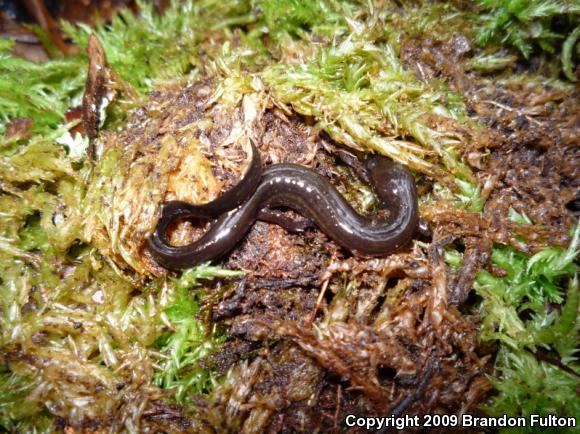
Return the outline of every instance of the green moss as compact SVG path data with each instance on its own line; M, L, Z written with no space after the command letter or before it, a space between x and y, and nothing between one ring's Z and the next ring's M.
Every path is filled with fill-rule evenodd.
M41 403L35 400L26 399L28 395L32 392L37 384L27 377L15 375L6 369L0 372L0 407L0 428L7 432L31 432L35 429L39 432L49 432L53 423L41 409Z
M272 33L277 42L283 43L286 37L310 39L313 34L330 37L335 36L337 29L346 29L346 23L343 9L347 6L347 2L316 0L299 1L295 0L265 0L254 2L254 6L260 10L264 21L265 28Z
M484 341L494 341L501 344L495 365L497 376L492 382L499 392L485 408L491 414L528 415L534 413L539 414L574 415L580 412L580 400L575 392L580 384L578 377L537 359L531 354L538 349L552 350L567 365L578 372L580 365L576 354L580 339L580 291L578 283L578 272L580 268L575 262L578 252L580 229L579 224L574 231L573 239L568 249L549 247L529 258L509 248L495 248L492 257L492 263L506 271L506 277L496 277L482 270L477 277L475 287L477 293L483 298L480 315L482 322L480 338ZM553 304L561 304L560 309L552 308Z
M577 25L580 14L580 6L577 1L539 0L528 1L520 0L478 0L479 12L475 29L475 40L479 45L492 47L511 46L517 49L524 58L528 59L536 49L549 53L554 53L563 49L564 67L567 76L571 79L571 66L572 62L571 47L576 45L577 33L574 29ZM567 37L567 45L561 45Z
M580 47L577 43L580 36L580 26L578 26L569 34L564 43L562 47L562 52L561 56L562 66L564 72L567 78L572 81L576 81L576 78L573 73L574 65L573 59L575 46L577 54L580 50Z
M0 39L0 135L4 130L9 119L19 117L33 119L33 131L43 132L53 129L63 122L65 112L72 106L79 103L84 86L86 71L85 63L78 57L54 60L46 63L38 64L16 57L10 56L9 51L14 43L5 39Z
M171 301L164 312L164 318L171 331L162 334L157 340L157 344L163 354L167 354L167 360L161 364L154 377L154 384L166 389L170 389L174 392L176 401L181 403L192 393L200 394L210 390L215 380L211 371L198 363L205 358L224 342L225 336L217 334L216 328L210 328L200 320L196 318L200 310L200 300L203 296L202 281L243 275L243 272L226 270L204 264L185 271L180 278L175 281L175 291Z

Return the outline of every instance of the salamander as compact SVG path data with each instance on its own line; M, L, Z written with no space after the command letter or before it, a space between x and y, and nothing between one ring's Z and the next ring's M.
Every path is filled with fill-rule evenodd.
M275 164L264 169L261 179L255 190L246 201L236 208L232 208L218 217L200 239L186 246L171 246L167 237L167 228L178 218L203 217L192 212L192 208L187 208L188 212L176 213L174 204L163 209L159 224L149 240L149 248L155 259L164 267L175 270L188 268L200 263L217 259L231 251L243 238L264 210L281 207L291 208L313 222L317 227L337 243L355 254L363 256L382 256L401 248L413 237L419 221L417 195L414 179L407 168L385 157L370 155L365 162L365 166L381 207L388 207L390 214L386 220L358 214L328 180L311 169L296 164Z

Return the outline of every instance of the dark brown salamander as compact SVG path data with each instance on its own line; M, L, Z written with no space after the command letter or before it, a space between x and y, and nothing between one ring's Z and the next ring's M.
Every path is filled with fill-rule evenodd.
M382 207L389 207L391 214L388 220L378 220L358 214L327 179L306 167L290 164L276 164L265 169L260 182L252 196L240 206L220 216L200 239L189 245L176 247L170 245L166 235L167 229L177 218L192 217L203 217L190 212L180 212L178 207L165 208L156 230L149 240L149 247L155 259L163 266L170 269L184 269L203 262L217 259L229 252L245 235L265 208L288 207L312 220L318 228L343 247L357 254L365 256L381 256L397 250L411 239L417 228L418 218L417 194L413 177L405 167L382 156L369 156L366 161L366 168L376 194Z

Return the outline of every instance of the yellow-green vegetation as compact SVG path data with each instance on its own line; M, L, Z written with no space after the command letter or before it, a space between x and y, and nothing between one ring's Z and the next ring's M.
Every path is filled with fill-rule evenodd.
M88 61L86 53L37 65L9 55L10 42L0 41L0 256L0 427L8 431L45 432L54 429L54 419L61 417L74 424L108 420L111 431L142 431L147 423L142 417L148 403L177 402L193 412L192 393L207 393L218 379L198 362L224 342L224 335L199 317L207 279L234 277L241 273L204 265L183 273L180 278L141 276L138 263L127 261L134 271L123 269L92 242L86 232L87 210L108 223L121 221L120 210L97 201L114 189L119 166L131 166L118 151L108 153L95 172L83 156L84 144L77 138L63 147L63 136L72 125L63 122L66 110L80 103ZM399 25L396 16L421 15L425 27L441 17L427 4L415 9L337 0L284 1L280 0L181 1L159 17L150 5L140 3L140 18L124 11L110 24L96 29L111 66L143 101L149 91L172 82L190 83L211 73L216 81L213 102L228 94L259 92L280 109L307 117L336 142L357 150L378 152L409 165L419 177L428 176L471 212L481 212L484 203L470 167L460 156L480 128L469 118L461 97L440 80L421 81L399 59ZM564 363L579 370L576 354L580 329L577 255L579 228L568 249L549 247L530 258L507 247L495 246L491 261L508 272L501 278L482 270L475 281L482 324L481 339L499 344L494 385L498 393L484 409L491 414L579 414L578 378L534 357L537 348L554 348ZM475 28L478 43L514 44L526 57L532 54L532 42L549 51L560 38L548 29L553 15L566 15L572 21L578 14L576 6L534 1L535 8L508 9L496 2L481 2L483 26ZM570 78L578 34L576 28L563 44L564 71ZM4 134L11 119L32 119L31 136ZM138 106L139 100L113 102L105 128L119 125L120 107ZM64 29L83 48L92 29L65 24ZM474 53L471 63L506 65L514 59ZM467 19L471 14L450 7L444 9L452 21ZM527 24L525 30L512 26L515 17L521 22L538 19L541 25L536 36L536 24ZM111 230L107 242L118 243L122 236ZM461 256L451 251L448 260L459 265ZM496 40L505 28L509 29L507 40Z
M454 153L466 143L458 125L453 122L459 117L465 118L464 108L453 93L441 86L430 87L418 80L402 66L392 45L379 42L383 35L371 26L360 24L359 33L352 33L344 42L319 49L310 59L303 59L291 67L281 64L264 69L263 77L267 84L272 87L278 100L292 107L297 113L316 118L321 129L325 131L336 141L358 150L372 150L386 155L416 170L443 180L448 173L461 179L471 179L471 171L459 161ZM429 126L429 117L434 122L449 123L439 129Z
M1 154L3 193L0 197L1 228L0 239L0 361L0 426L11 432L50 431L56 416L63 416L73 424L114 418L110 423L113 431L143 429L140 421L145 403L169 398L156 384L171 390L206 390L211 384L211 373L197 365L198 360L214 349L219 342L213 330L195 317L200 280L240 274L205 265L183 274L180 279L159 279L137 284L117 269L111 261L82 240L82 219L80 202L84 193L83 170L75 170L63 149L54 142L54 137L38 135L25 144L3 140Z
M575 81L573 71L573 58L578 56L579 45L577 45L580 28L580 4L574 0L534 0L530 1L516 0L479 0L477 3L480 9L479 24L475 30L475 39L477 43L483 46L501 47L507 45L514 46L525 59L529 59L533 52L538 49L550 53L561 52L562 67L568 79Z

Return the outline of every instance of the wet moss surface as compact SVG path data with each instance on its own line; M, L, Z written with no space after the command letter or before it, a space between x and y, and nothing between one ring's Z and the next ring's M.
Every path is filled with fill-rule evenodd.
M214 2L209 0L170 7L162 17L143 4L139 18L128 13L95 31L107 58L107 76L99 86L84 86L88 62L94 51L36 65L8 55L9 43L0 44L0 84L15 91L1 96L0 191L0 427L11 432L343 432L345 415L411 415L428 413L509 415L554 414L571 416L580 413L578 394L578 209L578 93L559 60L531 39L528 60L511 44L482 49L474 10L497 18L497 5L428 4L404 7L377 1L371 7L353 2ZM432 236L419 236L397 254L371 259L352 256L315 229L297 235L260 221L228 257L174 275L156 264L145 247L164 201L177 199L195 203L211 201L238 181L246 166L250 139L259 147L263 164L290 162L307 166L328 178L359 212L371 213L377 205L370 188L360 177L360 158L375 151L408 165L417 179L421 216L430 225ZM185 245L198 237L209 223L192 221L172 227L171 242ZM95 123L65 122L65 111L82 103L82 95ZM570 46L569 22L578 14L571 9L554 21ZM87 46L90 29L65 26L79 46Z

